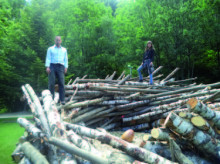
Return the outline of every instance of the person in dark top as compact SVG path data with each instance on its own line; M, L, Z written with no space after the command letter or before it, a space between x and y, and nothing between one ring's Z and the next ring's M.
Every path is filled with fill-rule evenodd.
M142 63L137 70L139 75L139 82L143 82L143 78L141 73L142 69L147 69L150 77L150 80L149 84L152 85L153 85L153 76L152 74L153 70L153 66L154 56L155 52L154 47L151 41L148 41L146 46L145 51L143 55L143 59Z

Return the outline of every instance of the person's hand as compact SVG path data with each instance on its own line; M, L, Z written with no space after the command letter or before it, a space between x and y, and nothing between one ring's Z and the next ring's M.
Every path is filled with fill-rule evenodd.
M49 67L47 67L46 70L47 73L49 74L51 71Z
M64 72L66 75L67 71L67 68L65 68Z
M143 61L142 64L140 65L143 65Z
M154 64L151 62L150 65L151 66Z

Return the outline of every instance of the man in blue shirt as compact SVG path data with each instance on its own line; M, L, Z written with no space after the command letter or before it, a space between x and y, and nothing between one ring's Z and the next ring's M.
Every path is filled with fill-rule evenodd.
M61 104L65 105L65 91L64 87L65 83L64 75L67 71L68 65L68 59L67 52L66 48L62 47L61 45L62 41L60 36L56 36L55 39L55 45L51 47L48 48L47 53L45 65L46 67L46 71L48 74L48 79L49 79L48 83L48 87L54 99L54 92L55 84L56 76L58 80L59 92L59 96Z

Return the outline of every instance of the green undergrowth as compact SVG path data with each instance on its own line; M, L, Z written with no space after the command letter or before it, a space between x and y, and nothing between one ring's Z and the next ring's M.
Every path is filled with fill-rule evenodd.
M16 143L18 143L19 138L23 135L25 130L17 123L16 122L17 118L11 118L9 119L0 119L0 164L14 164L14 162L12 160L11 155L14 150L16 147Z

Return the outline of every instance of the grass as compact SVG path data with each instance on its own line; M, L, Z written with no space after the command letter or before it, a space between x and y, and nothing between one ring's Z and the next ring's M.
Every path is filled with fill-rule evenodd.
M14 150L16 147L16 143L18 143L19 138L23 135L25 130L17 123L16 122L17 118L11 118L9 119L0 119L0 164L14 164L14 162L12 160L11 155Z

